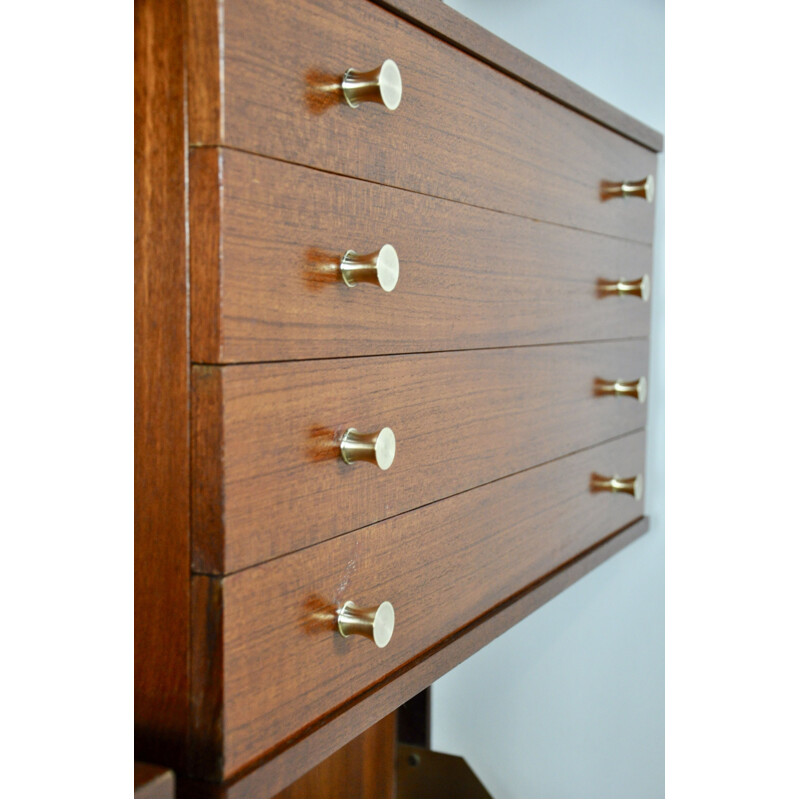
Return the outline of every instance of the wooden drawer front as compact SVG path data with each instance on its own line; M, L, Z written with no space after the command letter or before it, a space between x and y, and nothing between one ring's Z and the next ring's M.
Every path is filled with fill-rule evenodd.
M193 550L195 572L227 573L278 556L645 426L646 408L631 398L594 396L594 379L634 379L647 374L648 345L646 339L619 342L258 365L194 368ZM391 427L397 439L397 455L387 473L368 463L346 465L340 458L336 439L352 426L365 432Z
M638 432L301 551L225 578L193 576L194 722L199 737L217 729L221 740L197 743L198 750L227 775L350 698L515 593L643 514L642 503L627 495L590 492L591 473L634 475L643 471L645 434ZM361 636L344 639L334 632L334 611L349 599L364 606L388 600L395 606L396 622L393 638L383 651ZM208 663L218 665L207 674Z
M652 207L641 200L600 202L600 182L642 178L655 171L655 154L549 99L365 0L297 0L291 4L259 0L197 0L191 3L190 84L190 141L197 144L223 145L441 197L650 243L653 226ZM355 109L314 87L334 85L348 68L367 71L391 57L402 71L403 101L394 113L368 102Z
M498 213L236 152L206 148L192 153L192 360L202 363L261 361L444 350L647 336L649 328L649 304L632 297L598 297L597 280L640 277L650 272L653 254L649 246ZM400 261L400 281L390 294L373 285L348 288L332 270L347 250L369 254L388 242L396 248Z

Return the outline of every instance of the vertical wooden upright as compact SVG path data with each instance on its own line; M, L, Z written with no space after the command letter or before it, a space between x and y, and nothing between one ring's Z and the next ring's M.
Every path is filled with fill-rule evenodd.
M184 3L159 0L135 0L135 717L137 758L178 768L184 764L188 713L189 591L189 374L186 218L186 166L184 52Z
M397 713L393 711L273 797L289 800L300 798L396 798Z

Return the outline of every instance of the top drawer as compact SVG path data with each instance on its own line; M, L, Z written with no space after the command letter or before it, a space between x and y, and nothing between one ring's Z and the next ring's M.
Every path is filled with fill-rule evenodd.
M190 4L189 103L191 144L228 146L386 184L529 217L650 243L653 229L652 205L640 200L601 200L603 182L639 179L655 171L655 154L545 97L365 0L299 0L291 4L260 0L193 0ZM389 58L396 62L402 75L402 100L395 112L370 102L353 109L343 102L339 85L346 69L370 70Z

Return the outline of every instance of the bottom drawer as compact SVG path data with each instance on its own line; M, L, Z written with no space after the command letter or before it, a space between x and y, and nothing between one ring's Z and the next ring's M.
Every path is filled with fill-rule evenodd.
M226 577L192 577L192 655L193 773L216 781L228 776L482 614L643 514L642 502L627 494L592 489L592 475L632 477L643 472L645 433L637 432L497 481ZM372 607L388 599L393 605L396 620L393 637L383 650L358 635L345 639L336 632L336 611L347 601Z

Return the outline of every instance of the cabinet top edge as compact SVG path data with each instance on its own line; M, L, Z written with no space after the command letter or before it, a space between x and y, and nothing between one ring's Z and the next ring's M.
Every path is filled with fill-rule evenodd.
M375 4L384 8L535 90L656 153L663 152L664 138L662 134L593 94L479 25L439 0L369 0Z

